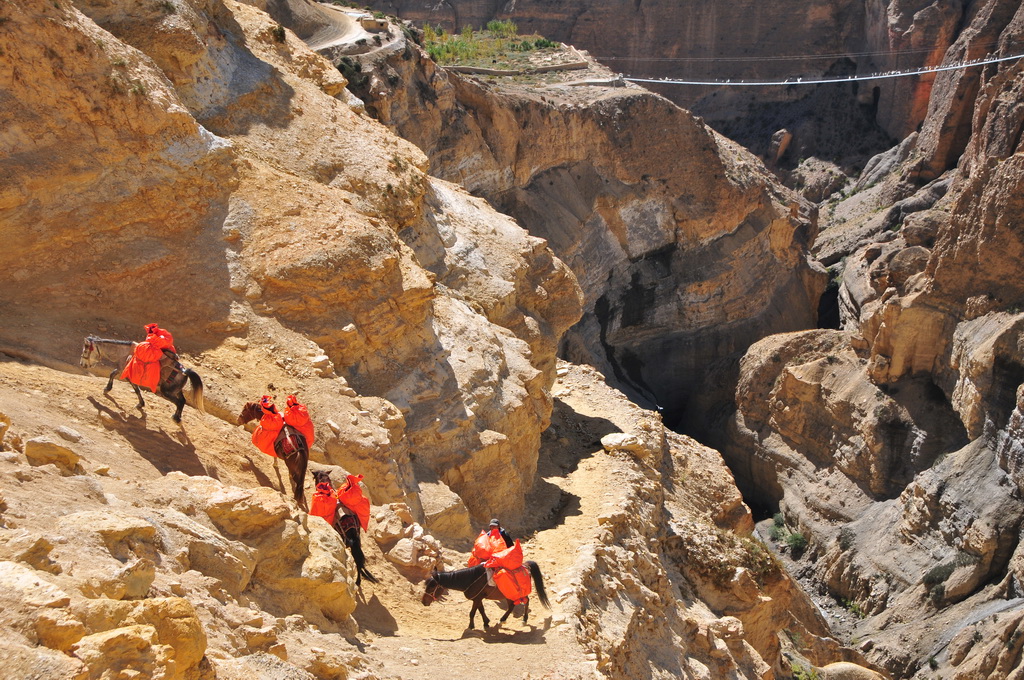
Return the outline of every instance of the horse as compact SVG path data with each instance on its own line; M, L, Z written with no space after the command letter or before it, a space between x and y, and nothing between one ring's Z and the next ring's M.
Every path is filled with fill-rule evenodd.
M309 448L305 438L297 429L289 425L285 424L280 434L274 444L274 449L280 459L284 460L288 469L293 487L294 498L299 505L304 505L304 481L309 459ZM243 425L262 416L262 409L257 402L246 402L237 420L237 424Z
M514 609L514 603L503 595L497 587L488 584L486 569L483 564L450 572L433 571L425 583L425 590L421 601L424 606L428 606L435 601L444 601L447 589L461 591L474 603L470 612L468 629L475 629L474 619L476 611L480 611L483 620L484 630L488 629L490 621L484 610L483 599L489 599L504 602L507 610L498 623L504 623ZM529 569L538 597L545 608L549 606L541 572L536 562L527 561L523 564ZM528 622L529 608L529 598L527 597L523 620L524 625Z
M357 568L357 576L356 585L359 586L363 577L372 583L380 582L365 568L366 558L361 548L360 526L358 517L339 502L339 507L336 513L333 527L340 536L352 555ZM315 485L325 483L331 484L329 473L324 470L313 471Z
M203 384L199 375L191 369L185 368L178 362L176 357L165 354L165 358L161 362L161 375L156 394L175 404L177 409L172 417L174 421L180 423L182 412L186 402L183 389L187 381L191 384L195 409L205 414L203 395ZM110 374L104 393L109 393L112 388L114 380L124 369L134 350L135 342L87 336L84 340L80 364L82 368L88 369L102 362L112 364L116 367ZM139 385L131 384L138 398L138 407L141 411L145 405Z

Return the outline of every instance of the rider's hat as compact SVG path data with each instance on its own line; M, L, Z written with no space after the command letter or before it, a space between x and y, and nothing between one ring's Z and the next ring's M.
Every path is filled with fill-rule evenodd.
M500 526L500 522L496 519L492 519L489 526L493 527L496 526Z

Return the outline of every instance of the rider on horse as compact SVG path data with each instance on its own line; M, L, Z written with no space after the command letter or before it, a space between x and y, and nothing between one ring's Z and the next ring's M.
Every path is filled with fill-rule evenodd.
M529 571L522 566L523 562L522 548L518 540L513 541L497 519L492 519L487 530L481 532L476 541L469 562L470 567L483 563L487 569L488 580L498 587L505 596L516 605L522 604L531 591Z
M271 395L263 395L259 402L262 412L262 416L259 424L253 432L252 437L252 443L263 452L276 458L275 444L285 424L284 417L278 412Z
M147 335L145 340L135 346L133 353L120 377L136 385L146 387L156 394L161 378L161 363L166 358L170 358L176 364L177 358L172 335L167 330L160 328L155 322L144 326Z

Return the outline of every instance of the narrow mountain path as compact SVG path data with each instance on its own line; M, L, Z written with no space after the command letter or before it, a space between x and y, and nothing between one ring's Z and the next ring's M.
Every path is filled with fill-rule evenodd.
M578 643L572 625L560 608L560 593L569 588L574 575L573 567L582 550L594 543L599 526L597 517L620 501L620 492L608 481L618 478L623 462L605 454L599 443L608 423L588 400L562 390L565 398L557 402L552 422L560 437L545 436L539 466L537 487L528 500L529 513L525 521L534 531L522 538L526 559L536 561L542 570L552 610L545 610L532 595L529 625L514 617L494 628L501 611L495 601L484 603L492 622L492 630L485 633L478 615L475 631L467 628L471 603L460 593L452 592L447 601L426 607L421 604L422 586L390 578L380 585L363 585L364 600L354 615L368 641L366 653L382 664L382 675L419 680L434 680L441 674L447 677L493 676L515 678L593 679L595 665ZM468 555L451 552L449 569L462 568ZM388 571L379 552L371 557L371 572Z

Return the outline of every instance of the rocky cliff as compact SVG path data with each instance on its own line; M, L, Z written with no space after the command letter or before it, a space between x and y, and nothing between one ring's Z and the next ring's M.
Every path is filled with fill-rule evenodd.
M1022 254L1016 227L1020 206L1019 64L957 72L936 79L922 130L876 161L851 194L832 207L818 249L837 262L844 255L839 294L844 329L782 336L761 341L744 357L737 397L740 406L727 454L744 489L767 505L779 502L787 520L811 538L810 556L818 584L861 616L852 629L868 656L900 677L931 677L936 671L957 678L1011 677L1019 671L1019 534L1024 515L1016 466L1022 368L1019 309L1021 294L1015 275ZM979 35L1008 55L1024 20L1019 6L979 3L957 41L956 50L977 54Z
M699 422L705 413L732 402L728 378L706 380L709 366L731 363L753 342L768 334L814 326L825 273L806 256L816 230L810 206L778 185L755 158L667 100L635 87L617 88L598 85L608 74L595 65L590 74L570 73L570 81L519 84L506 79L465 77L437 68L413 42L406 41L358 58L366 82L357 90L378 118L427 152L432 172L482 195L513 216L534 235L542 236L577 276L584 294L584 317L563 340L566 356L600 367L635 398L663 410L670 424L688 417ZM697 405L694 394L704 394L705 401Z
M3 576L0 659L11 677L218 679L445 677L518 668L531 677L716 677L768 678L858 655L833 641L809 603L750 533L750 516L717 452L665 430L658 415L628 403L591 368L556 366L555 349L587 301L576 277L542 240L465 189L427 173L427 157L368 116L336 70L261 9L227 0L128 3L23 1L0 6L2 111L0 225L7 247L0 252L0 572ZM300 394L318 426L310 464L335 476L363 472L374 514L362 544L379 582L356 585L354 563L337 533L290 499L283 465L255 450L235 418L245 402L263 394ZM815 278L796 247L808 226L757 171L742 172L749 158L664 101L635 93L578 120L579 141L612 121L624 128L649 111L681 123L721 181L694 188L720 209L736 200L737 243L800 265L794 285L806 293ZM528 625L514 620L481 636L466 633L463 600L422 608L422 580L434 568L462 566L473 525L495 514L526 540L528 554L542 565L553 601L550 615L537 605ZM158 320L173 331L183 360L204 378L206 412L189 408L181 424L171 422L169 405L149 394L142 409L122 382L103 392L110 365L92 376L73 365L86 333L138 339L142 323ZM700 230L711 209L681 202L682 225L706 238L729 237ZM641 227L664 229L671 187ZM619 183L639 198L612 210L645 214L646 194ZM614 137L595 144L595 153L609 150ZM540 651L526 659L520 641Z

